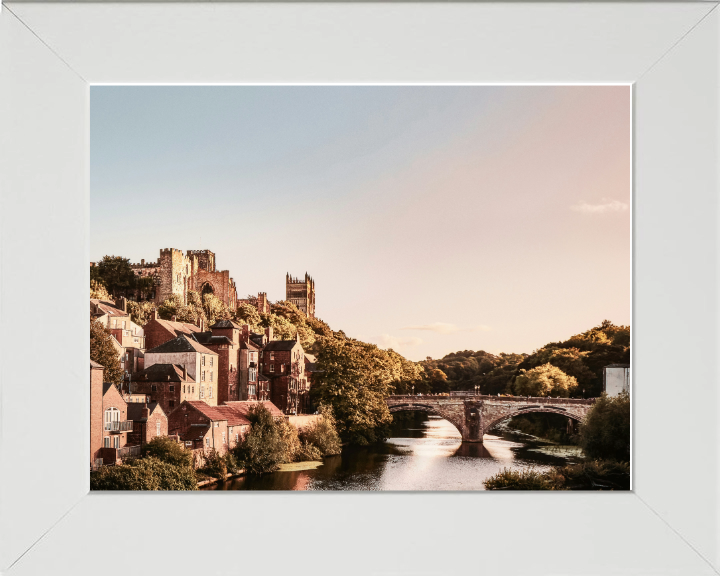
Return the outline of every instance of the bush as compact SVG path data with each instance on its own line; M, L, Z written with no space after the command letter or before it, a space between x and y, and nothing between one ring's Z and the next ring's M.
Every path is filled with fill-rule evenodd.
M610 459L623 462L629 462L630 456L630 395L624 392L615 397L609 397L604 393L596 401L581 424L579 432L579 443L588 457L596 459Z
M557 467L545 472L539 472L533 469L518 471L506 469L484 481L484 486L488 490L630 490L630 468L628 463L621 463L613 461L594 461Z
M322 456L327 456L340 454L341 450L341 441L336 428L336 424L332 410L329 406L321 406L319 411L322 415L322 418L306 428L299 433L299 437L305 443L313 444L318 450Z
M103 466L97 471L91 472L91 490L197 490L197 480L194 472L191 467L173 465L151 457L141 459L129 460L126 464L115 466Z
M318 447L311 443L306 442L302 442L298 450L294 456L294 461L298 462L309 461L317 461L322 460L323 456L322 451Z
M204 455L204 465L197 471L203 474L211 477L224 480L227 476L228 470L227 461L225 457L213 449Z
M167 436L160 436L154 438L148 443L143 446L142 451L144 457L155 458L163 462L176 466L193 467L193 456L192 451L185 449L183 445Z
M272 472L278 469L280 464L286 461L287 446L281 434L279 427L271 414L261 403L257 407L252 407L247 416L251 423L250 431L235 448L233 453L240 467L244 468L248 473L257 474Z

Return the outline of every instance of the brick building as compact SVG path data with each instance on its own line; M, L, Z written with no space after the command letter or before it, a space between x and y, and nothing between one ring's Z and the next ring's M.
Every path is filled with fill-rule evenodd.
M227 270L222 271L216 270L215 255L211 250L188 250L185 254L180 250L173 248L161 249L157 263L146 263L144 259L138 264L130 264L137 277L153 277L155 284L155 290L152 294L154 302L159 305L172 295L177 293L187 304L187 291L192 290L203 294L212 293L225 303L233 311L237 306L237 293L234 281Z
M249 339L241 343L239 354L239 361L240 387L243 397L236 400L269 400L269 396L262 398L260 396L262 390L259 389L259 363L260 349ZM269 387L269 382L266 378L265 381Z
M242 411L229 405L212 407L201 401L186 401L169 416L169 430L171 434L177 434L185 444L186 448L196 450L200 449L205 452L213 449L222 454L234 448L250 429L250 422L243 416Z
M284 414L298 414L303 413L309 409L309 390L305 373L304 351L299 341L295 340L276 340L266 343L263 349L262 366L262 372L270 381L270 399Z
M286 300L294 304L309 317L315 318L315 288L314 281L306 272L304 279L294 278L288 273L286 276Z
M226 336L214 335L214 331L197 334L194 336L201 344L218 355L217 377L218 393L218 405L230 400L240 400L239 386L238 355L239 343Z
M133 375L132 381L127 383L132 389L133 395L145 395L149 403L158 403L165 414L169 414L185 400L200 400L200 387L194 378L189 375L185 366L181 364L158 363L152 365L140 372Z
M189 335L202 332L202 328L190 323L179 322L172 320L164 320L159 318L157 314L157 310L154 310L150 321L145 324L144 329L146 341L146 349L152 349L182 334Z
M143 403L135 402L127 404L127 419L133 421L133 431L128 433L127 440L129 444L141 446L150 442L153 438L168 435L168 418L158 402Z
M127 419L127 404L116 387L111 383L103 383L104 367L90 360L90 419L91 423L90 462L91 470L103 464L115 464L121 462L122 458L131 455L137 455L137 451L128 447L128 433L133 432L133 421Z
M120 359L121 369L132 373L142 369L145 346L145 334L143 328L132 321L128 312L126 298L119 298L116 302L94 299L90 299L90 313L91 319L98 321L108 330L114 339L114 343Z

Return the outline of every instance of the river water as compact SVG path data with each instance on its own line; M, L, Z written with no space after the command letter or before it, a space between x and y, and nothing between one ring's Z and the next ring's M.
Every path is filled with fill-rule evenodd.
M217 490L323 490L364 491L399 490L403 491L426 490L484 490L483 481L505 468L520 469L531 467L542 470L576 460L574 453L535 439L497 432L498 435L485 434L483 444L463 443L457 430L448 421L432 417L423 417L394 428L392 435L383 445L364 448L345 448L341 455L325 458L323 463L304 463L285 465L280 471L260 476L244 476L205 488Z

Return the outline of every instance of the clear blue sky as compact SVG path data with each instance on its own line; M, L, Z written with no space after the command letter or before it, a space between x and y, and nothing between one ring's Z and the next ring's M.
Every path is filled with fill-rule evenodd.
M271 300L284 299L284 275L309 273L316 279L318 316L349 335L391 347L415 360L463 349L526 352L596 325L605 318L628 325L630 318L630 96L628 87L91 87L91 259L120 254L134 262L157 259L160 248L213 249L219 269L230 269L240 296L265 290Z

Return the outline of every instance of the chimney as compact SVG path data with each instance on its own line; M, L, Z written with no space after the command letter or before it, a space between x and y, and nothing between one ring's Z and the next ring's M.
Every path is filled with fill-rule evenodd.
M123 297L119 297L115 302L116 307L120 309L124 312L127 313L127 302L125 298Z
M141 259L141 265L144 266L145 264L145 260L143 259Z
M205 322L204 318L201 317L200 320L200 331L203 332L205 331Z
M143 418L147 419L149 416L149 410L147 404L145 404L141 411L141 418Z
M182 368L182 376L183 380L187 380L187 369L185 365L183 365Z
M273 328L274 327L270 326L266 328L265 329L265 334L269 342L273 340Z
M174 315L171 318L172 323L177 321L177 317L178 316Z

